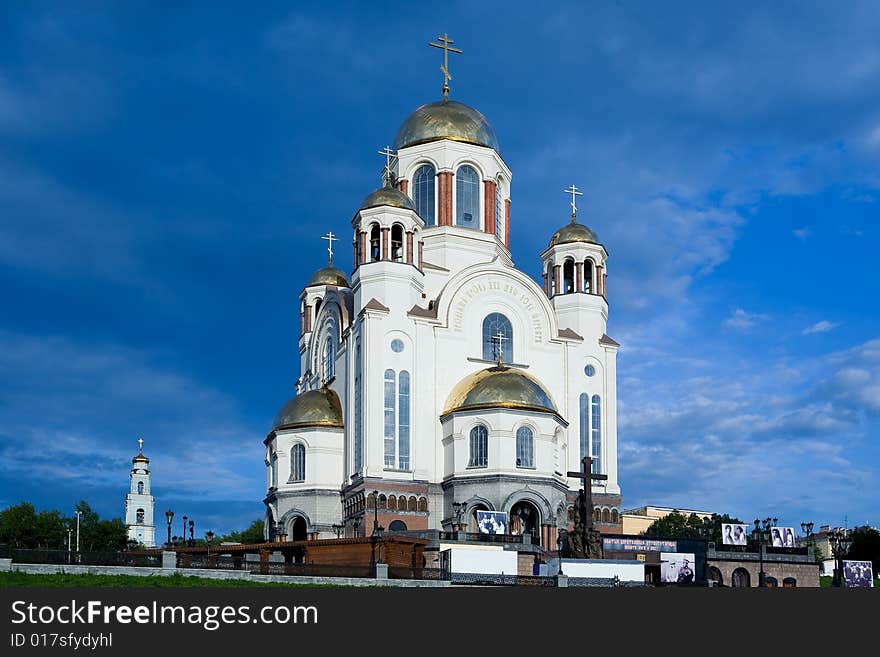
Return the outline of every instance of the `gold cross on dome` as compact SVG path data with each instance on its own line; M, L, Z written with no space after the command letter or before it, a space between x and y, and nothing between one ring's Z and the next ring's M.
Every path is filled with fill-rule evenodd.
M321 239L329 241L328 242L329 266L332 266L332 259L333 255L332 242L335 241L339 241L340 238L336 237L331 231L326 235L321 237Z
M142 437L139 437L137 441L139 446L139 454L142 454L142 446L144 441Z
M448 99L450 88L448 83L453 78L449 72L448 63L448 53L451 52L461 54L463 50L450 46L454 41L448 38L448 34L444 33L442 37L436 39L441 43L429 42L429 46L439 48L444 51L444 61L440 68L444 78L443 91L444 99Z
M582 196L583 192L578 191L575 185L572 184L568 189L563 190L565 193L570 194L572 198L571 203L572 212L571 216L573 221L575 220L577 213L576 196Z
M385 186L392 186L394 183L394 173L392 168L397 159L396 151L392 150L388 145L382 150L378 151L378 154L385 156L386 162L382 172L382 181Z
M503 341L509 340L500 329L497 334L491 337L491 340L497 344L496 355L499 367L503 364Z

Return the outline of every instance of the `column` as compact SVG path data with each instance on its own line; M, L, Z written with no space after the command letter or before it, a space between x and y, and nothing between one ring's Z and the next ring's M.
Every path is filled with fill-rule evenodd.
M509 249L510 243L510 199L506 199L505 202L505 236L504 238L505 244Z
M495 218L496 210L496 183L492 180L485 180L484 184L485 232L494 235L496 230Z
M353 248L353 262L355 270L360 263L359 252L359 242L360 236L356 231L352 244Z
M368 246L369 248L367 232L361 230L360 235L361 243L360 264L366 263L368 260Z
M406 231L406 263L411 265L413 262L413 231Z
M579 261L575 263L575 292L584 292L583 281L583 262Z
M555 294L562 294L561 279L561 265L555 265L553 273L554 278L555 290Z
M600 295L604 296L604 285L603 274L604 268L597 265L595 269L596 274L593 282L594 288L593 292Z
M417 268L422 272L423 256L423 242L421 239L418 244L418 261Z
M305 335L306 329L305 331L306 325L305 321L306 311L304 305L301 311L301 336Z
M307 333L311 331L312 321L312 306L307 304L305 307L305 332Z
M390 227L381 227L381 235L380 239L381 251L381 260L386 261L390 260Z
M452 172L441 172L437 174L438 178L438 225L445 226L449 226L453 225L452 214Z
M546 272L542 273L542 285L546 295L549 296L548 280L548 276Z

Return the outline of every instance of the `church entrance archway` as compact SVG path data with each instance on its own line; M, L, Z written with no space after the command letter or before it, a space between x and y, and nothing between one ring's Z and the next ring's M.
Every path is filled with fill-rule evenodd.
M467 519L467 524L464 529L468 532L475 533L479 533L479 524L477 518L477 511L487 511L491 510L486 504L480 503L476 503L471 509L470 513Z
M529 534L533 544L540 544L540 533L541 519L539 510L534 504L526 500L521 500L511 507L509 522L510 522L510 533L516 535L522 535Z
M708 569L707 578L714 583L715 586L723 586L723 576L719 568L711 565Z
M735 588L750 588L750 576L748 571L743 568L736 568L733 572L731 578L731 586Z
M293 519L289 533L288 540L295 541L300 541L307 540L308 535L306 522L304 518L298 516Z

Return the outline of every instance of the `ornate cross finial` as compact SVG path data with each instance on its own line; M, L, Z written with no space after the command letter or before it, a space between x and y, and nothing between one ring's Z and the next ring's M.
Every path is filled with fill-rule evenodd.
M333 255L332 242L335 241L339 241L340 238L337 238L331 231L320 239L328 240L328 249L329 259L328 257L329 266L332 266L332 259Z
M142 437L139 437L137 441L139 446L139 455L142 455L142 446L144 441Z
M444 33L442 37L436 38L440 43L429 42L429 46L439 48L444 51L444 59L443 64L440 69L444 77L443 91L444 99L448 99L450 88L448 83L453 78L449 72L448 63L448 53L451 52L461 54L463 50L450 46L454 41L448 38L448 34Z
M496 355L499 367L501 367L503 362L503 341L509 340L500 329L497 334L491 337L492 342L497 343L496 350Z
M570 194L572 198L570 205L571 205L572 212L571 216L574 223L577 214L576 197L584 195L572 184L568 189L564 190L563 189L564 193Z
M386 157L386 164L382 171L382 177L383 185L390 187L395 183L395 175L392 166L396 163L397 157L396 151L392 150L388 145L377 153Z

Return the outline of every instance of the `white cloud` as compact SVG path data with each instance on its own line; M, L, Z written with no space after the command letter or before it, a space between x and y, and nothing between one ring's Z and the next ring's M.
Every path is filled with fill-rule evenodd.
M806 241L810 237L813 235L812 230L807 226L792 230L795 237L802 241Z
M752 328L760 322L769 319L767 315L755 313L750 313L740 308L734 310L731 316L724 321L725 326L744 331Z
M831 331L839 326L839 324L831 322L827 320L821 320L802 330L802 335L808 335L822 333L826 333Z

